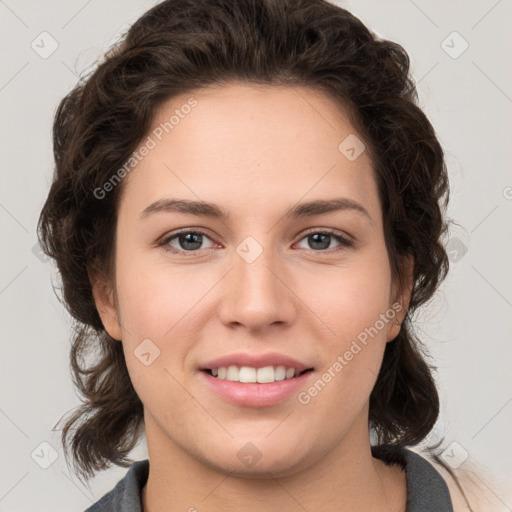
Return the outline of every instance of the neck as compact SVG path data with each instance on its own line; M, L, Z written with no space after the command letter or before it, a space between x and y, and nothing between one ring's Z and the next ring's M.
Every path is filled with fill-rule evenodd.
M285 476L266 474L253 478L222 471L203 463L184 451L167 437L150 418L146 416L146 429L150 467L148 481L143 490L143 512L172 512L183 511L196 512L234 511L259 512L263 510L289 512L300 510L347 511L358 511L405 510L407 491L405 473L397 466L387 466L381 461L372 457L367 429L356 424L336 447L315 463Z

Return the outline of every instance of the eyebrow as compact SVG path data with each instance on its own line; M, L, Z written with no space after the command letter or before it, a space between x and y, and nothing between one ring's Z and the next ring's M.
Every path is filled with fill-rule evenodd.
M176 212L221 219L226 220L230 218L230 212L225 211L215 204L203 201L197 201L181 199L161 199L154 202L144 209L141 214L141 220L145 219L158 212ZM346 198L336 198L327 200L320 199L297 204L289 208L285 213L284 218L297 218L310 217L340 211L352 211L357 212L368 218L371 223L372 219L367 210L360 204L353 200Z

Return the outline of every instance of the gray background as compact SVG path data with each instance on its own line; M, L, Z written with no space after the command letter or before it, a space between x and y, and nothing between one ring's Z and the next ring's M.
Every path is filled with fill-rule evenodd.
M451 227L450 238L451 272L433 301L418 318L418 331L434 357L442 401L442 414L433 436L444 435L450 448L446 459L458 462L462 472L472 461L512 489L511 437L505 433L512 422L512 236L512 175L511 171L512 93L511 61L512 45L512 2L508 0L451 1L401 0L386 1L356 0L342 3L379 35L401 43L411 56L413 74L418 83L421 105L431 120L446 151L451 183L451 202L448 215L460 225ZM55 267L36 253L36 222L48 190L52 167L51 124L58 101L75 85L78 75L94 63L121 32L154 3L137 0L51 0L0 0L0 33L2 52L0 83L1 176L0 217L2 241L0 275L1 340L0 437L2 460L0 471L0 511L82 511L116 483L127 471L117 467L100 474L85 488L66 467L58 432L52 429L61 416L78 404L68 370L70 319L54 295L51 281L56 282ZM512 510L512 494L492 487L505 510ZM146 458L144 442L133 453L134 459ZM58 457L46 470L41 467L51 463L54 451ZM59 46L48 56L52 44Z

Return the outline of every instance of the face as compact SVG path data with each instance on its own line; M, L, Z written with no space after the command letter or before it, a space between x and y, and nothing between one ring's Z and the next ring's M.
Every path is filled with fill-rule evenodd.
M177 454L213 468L252 476L269 472L286 476L368 439L368 401L380 367L386 343L396 337L406 306L403 296L395 293L383 231L382 216L371 161L343 108L324 95L308 88L266 87L236 83L199 90L167 101L156 114L148 139L141 143L139 154L146 153L126 178L119 209L116 239L115 284L112 294L102 292L102 285L95 284L95 298L106 329L112 337L122 341L130 378L144 406L148 450Z

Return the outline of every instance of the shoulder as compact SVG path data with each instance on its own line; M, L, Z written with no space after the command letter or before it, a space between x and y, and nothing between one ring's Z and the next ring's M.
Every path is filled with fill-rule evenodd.
M372 447L372 455L390 465L398 464L405 473L407 488L407 512L425 512L429 511L444 512L454 512L450 493L446 483L439 473L429 461L414 451L401 445L387 444Z
M406 472L408 492L408 507L413 511L436 510L448 512L454 512L450 491L446 482L432 464L418 453L403 447L402 453L405 459L406 465Z
M443 464L438 461L428 452L417 447L408 447L407 450L417 455L429 463L437 472L445 482L449 491L453 506L454 512L502 512L509 509L504 506L492 489L495 484L490 478L485 476L483 469L479 467L474 463L470 461L464 462L464 468L460 468L448 470Z
M142 504L141 500L142 494L142 490L147 481L149 470L149 461L146 459L134 463L123 478L116 484L115 488L110 491L103 496L96 502L83 512L123 512L127 511L134 512L142 512Z

